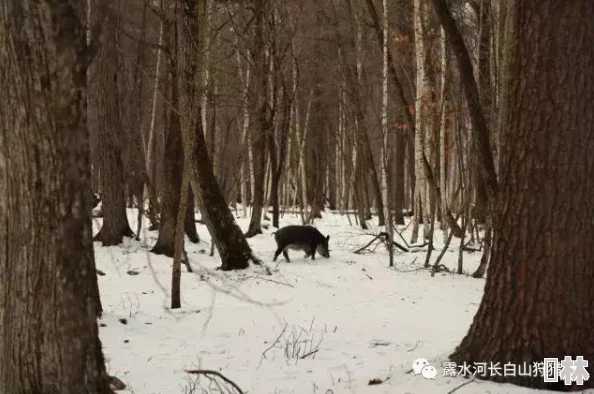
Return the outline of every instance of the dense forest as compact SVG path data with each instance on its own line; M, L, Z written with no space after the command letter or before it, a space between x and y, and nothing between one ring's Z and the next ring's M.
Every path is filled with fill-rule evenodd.
M126 238L141 241L144 225L159 235L150 252L173 259L171 309L180 308L182 266L190 270L186 248L203 242L197 230L204 225L212 239L210 254L218 256L221 271L245 270L253 264L271 274L268 257L254 251L249 241L270 228L276 230L284 214L296 214L303 225L314 225L327 215L340 215L362 230L380 229L375 235L388 251L387 267L410 248L423 248L422 263L433 274L444 269L436 243L458 248L456 273L463 274L465 252L481 253L480 263L470 274L477 280L486 277L484 295L468 332L450 356L452 362L531 362L577 355L594 363L594 249L588 235L594 232L594 3L589 0L504 1L500 0L261 0L239 1L197 0L5 0L0 7L0 184L0 393L108 393L115 382L106 371L97 321L102 312L93 248L121 245ZM576 390L577 386L546 382L540 376L490 377L486 379L551 390ZM101 218L101 230L93 235L92 217ZM586 380L582 388L594 388L594 379ZM236 221L250 220L245 232ZM131 210L138 216L133 226L128 216Z

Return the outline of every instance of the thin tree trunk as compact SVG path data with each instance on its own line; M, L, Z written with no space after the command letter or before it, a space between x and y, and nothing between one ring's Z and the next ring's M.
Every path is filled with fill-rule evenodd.
M252 143L254 155L254 192L252 206L252 213L246 237L252 237L263 232L261 228L262 214L265 202L266 162L266 135L270 130L272 125L268 116L267 105L267 96L268 66L266 61L265 40L265 11L266 7L265 0L257 0L255 6L255 12L256 48L254 52L255 70L255 77L258 82L256 86L257 104L258 105L257 126L252 135Z
M382 47L383 57L382 80L382 129L383 139L381 167L384 205L385 224L388 235L388 239L386 243L388 247L389 257L389 265L391 268L394 264L393 231L393 224L388 195L388 190L389 184L388 180L389 164L389 146L388 123L388 16L387 1L383 0L383 40Z
M296 115L297 140L300 145L299 148L299 170L300 178L301 200L301 209L302 223L305 224L307 215L306 214L308 204L307 203L307 178L305 168L305 141L306 141L309 128L309 124L311 107L311 103L313 95L313 87L309 93L307 103L304 125L303 124L302 132L300 132L298 112Z
M402 225L405 223L403 213L403 209L405 206L405 181L406 175L405 146L406 142L402 131L396 131L395 136L395 155L394 159L395 167L395 177L394 181L395 185L394 198L394 222L398 225Z
M181 193L181 200L179 206L176 223L175 238L175 249L173 258L172 275L171 302L171 309L181 308L181 261L184 254L184 218L188 216L186 214L189 201L193 201L190 197L190 186L187 172L189 166L185 162L183 170Z
M429 213L423 212L425 207L426 187L425 171L423 165L425 138L425 99L425 92L427 89L427 82L424 58L425 58L423 18L423 0L414 0L414 27L415 47L416 69L416 83L414 148L415 166L414 211L414 219L411 243L416 243L418 239L419 226L422 221L426 229L430 224L423 220Z
M440 98L441 106L439 136L440 157L439 168L439 185L441 190L442 198L440 199L441 209L440 227L443 230L444 242L447 238L447 220L446 216L447 204L446 160L448 153L446 143L446 118L447 112L446 89L448 69L447 54L446 39L444 30L441 27L440 32L441 60L441 87Z
M249 163L249 155L251 150L247 145L249 140L248 138L250 115L248 104L250 80L250 63L246 62L244 81L244 91L242 105L241 141L242 152L239 159L240 174L241 192L242 216L243 218L247 218L248 176L245 171L249 172L250 166L245 164L244 155L243 157L244 152L248 151L248 165ZM243 75L241 65L241 57L238 49L237 48L236 53L239 75Z

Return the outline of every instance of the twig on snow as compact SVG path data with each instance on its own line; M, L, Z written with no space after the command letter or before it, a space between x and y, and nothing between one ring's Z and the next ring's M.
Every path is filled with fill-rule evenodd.
M289 287L294 288L294 286L288 283L285 283L271 279L270 279L263 277L252 275L253 276L248 276L245 278L250 278L259 279L270 282L285 286Z
M415 350L418 346L420 342L420 341L417 340L417 341L413 348L412 348L408 350L407 351L407 352L411 352Z
M268 348L263 351L258 368L261 364L263 359L266 359L266 353L269 351L280 342L280 338L282 337L286 330L288 326L286 323L284 327L276 339Z
M203 375L210 378L213 375L219 378L225 382L233 388L238 394L244 394L244 392L240 389L238 385L220 373L216 371L212 370L186 370L185 372L189 374L199 375Z
M304 359L318 352L320 350L316 348L316 349L310 351L298 358L303 359Z

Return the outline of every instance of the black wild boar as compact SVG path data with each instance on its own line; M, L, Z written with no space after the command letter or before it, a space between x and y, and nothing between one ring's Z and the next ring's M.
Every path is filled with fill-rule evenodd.
M273 261L275 261L282 251L287 262L291 262L288 255L288 249L297 250L301 250L306 252L305 258L311 256L314 261L316 251L324 257L329 258L329 250L328 248L329 236L325 237L315 228L311 226L290 225L282 228L275 233L275 239L278 247L275 253Z

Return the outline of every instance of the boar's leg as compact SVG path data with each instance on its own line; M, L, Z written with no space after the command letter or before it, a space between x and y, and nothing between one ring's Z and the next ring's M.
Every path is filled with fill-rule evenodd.
M315 260L315 254L317 245L314 243L315 244L311 244L310 248L311 252L311 256L312 260Z
M288 252L285 248L285 250L283 250L283 254L287 262L290 262L289 255L288 256Z
M274 256L273 261L277 261L276 260L280 254L281 252L285 253L281 247L278 247L278 248L275 253Z

